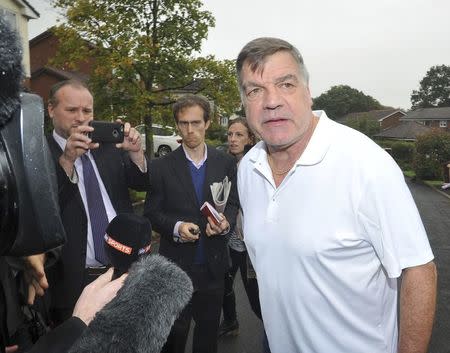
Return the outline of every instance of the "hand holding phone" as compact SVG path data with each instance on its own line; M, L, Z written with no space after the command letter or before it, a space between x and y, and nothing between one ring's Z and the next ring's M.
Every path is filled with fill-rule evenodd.
M124 125L118 122L114 122L96 121L93 120L89 122L89 126L93 127L94 129L92 132L88 133L89 138L91 138L92 142L97 143L97 142L102 143L122 143L124 140Z

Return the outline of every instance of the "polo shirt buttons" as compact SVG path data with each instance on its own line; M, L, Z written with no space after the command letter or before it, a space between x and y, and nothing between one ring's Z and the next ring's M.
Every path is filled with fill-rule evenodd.
M278 217L278 209L279 207L275 197L272 197L270 202L267 208L267 212L266 217L268 222L274 223L277 221Z

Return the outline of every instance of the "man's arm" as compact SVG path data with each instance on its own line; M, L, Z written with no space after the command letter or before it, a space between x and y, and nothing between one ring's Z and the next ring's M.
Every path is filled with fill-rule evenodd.
M423 353L427 352L432 330L435 313L437 278L436 267L433 261L424 265L403 269L400 296L400 319L399 342L398 353Z
M122 286L127 275L123 275L119 278L112 281L113 270L111 267L107 272L100 276L90 284L84 288L74 308L73 316L44 336L39 339L28 353L60 353L67 352L75 341L79 338L96 314L100 310L116 296L117 292Z
M183 220L173 218L169 213L164 206L168 203L167 199L167 190L164 184L164 178L163 174L167 175L165 166L158 158L150 161L149 169L151 170L149 187L147 191L145 204L144 207L144 216L148 218L152 225L152 229L159 233L162 237L167 235L173 242L173 233L174 227L177 221L181 221Z

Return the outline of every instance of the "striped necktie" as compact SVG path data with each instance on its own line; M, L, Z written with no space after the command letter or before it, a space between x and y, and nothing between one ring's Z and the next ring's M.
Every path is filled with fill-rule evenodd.
M104 205L98 180L89 157L85 153L81 157L83 168L83 173L85 189L92 232L96 260L107 266L110 262L105 252L104 245L104 237L106 229L108 225L108 220L106 210Z

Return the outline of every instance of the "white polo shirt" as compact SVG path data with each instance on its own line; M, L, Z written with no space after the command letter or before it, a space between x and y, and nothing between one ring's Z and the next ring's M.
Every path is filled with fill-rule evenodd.
M433 256L422 222L401 171L389 155L363 134L330 120L324 112L318 110L319 122L305 151L277 189L269 166L264 142L260 142L243 157L238 170L238 187L243 215L243 227L247 249L258 276L259 292L264 323L272 353L339 353L386 352L393 353L397 351L397 279L404 268L424 264L432 260Z

